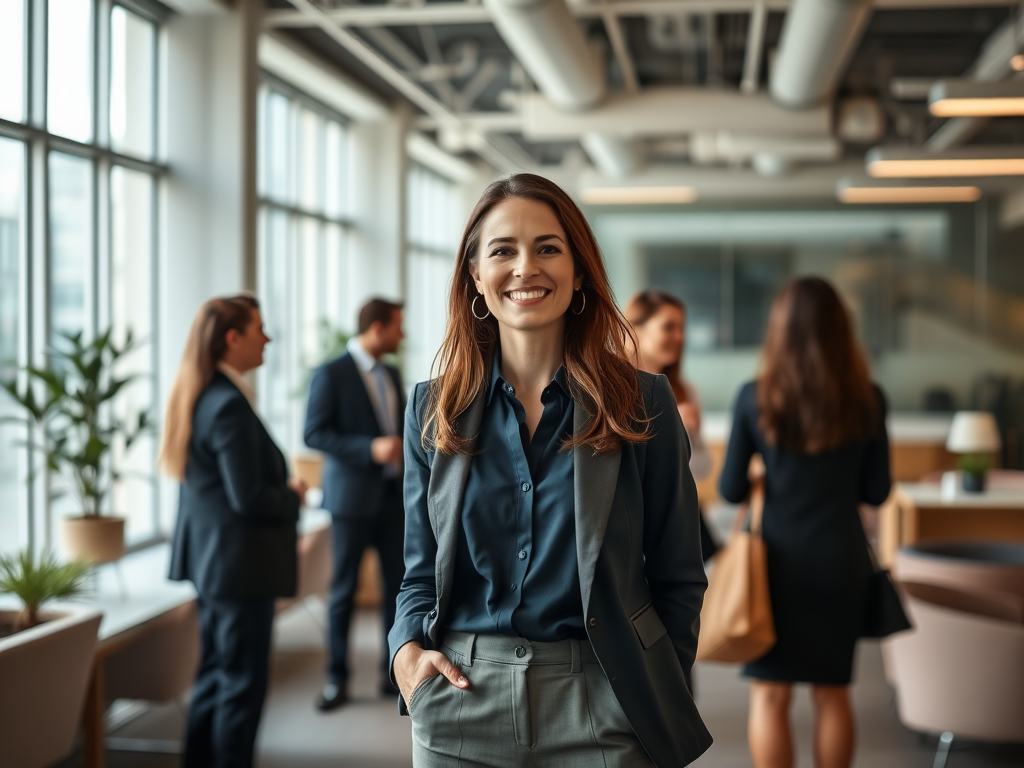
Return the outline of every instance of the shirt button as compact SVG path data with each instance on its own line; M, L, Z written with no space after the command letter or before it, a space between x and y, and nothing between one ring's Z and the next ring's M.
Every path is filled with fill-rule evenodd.
M524 482L521 487L523 492L528 492L532 489L530 483Z
M513 584L511 587L511 591L514 592L517 590L517 585Z
M518 554L518 559L522 560L526 559L528 553L524 550L520 550Z
M526 649L522 646L517 646L515 649L515 653L518 658L523 658L526 654Z
M596 627L597 623L597 619L595 617L591 617L588 623L590 628L592 628Z
M428 618L432 619L436 618L437 614L437 610L431 610L428 615Z
M508 394L513 395L515 392L514 388L510 385L506 384L505 389L505 390Z

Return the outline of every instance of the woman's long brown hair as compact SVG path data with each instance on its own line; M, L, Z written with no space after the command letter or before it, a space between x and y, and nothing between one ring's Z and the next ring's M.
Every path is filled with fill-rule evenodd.
M455 419L467 409L487 381L490 362L498 344L498 324L492 314L482 320L475 319L471 306L477 291L469 268L478 261L482 222L495 206L511 198L529 199L547 204L558 218L566 234L586 303L580 315L571 310L566 314L564 360L569 388L576 405L592 416L584 432L566 441L564 448L588 447L596 453L611 453L624 442L641 442L647 439L647 416L644 412L637 373L629 358L631 329L615 303L597 243L584 216L572 199L553 182L534 174L516 174L488 186L469 217L459 248L450 295L446 333L435 363L439 373L432 384L423 431L424 447L448 454L468 453L473 436L459 436Z
M191 326L180 365L169 394L159 455L158 463L168 477L180 481L184 480L195 405L200 395L212 380L218 363L226 351L226 336L229 329L243 332L252 320L253 312L259 309L258 301L251 295L243 294L232 297L220 297L209 300L200 308Z
M682 314L685 322L686 310L685 304L679 299L667 292L653 289L648 289L634 295L624 308L624 313L627 319L635 328L643 325L663 307L670 306L679 310ZM660 372L667 377L672 388L677 404L687 403L689 399L682 375L682 358L674 363L665 366Z
M868 364L855 338L848 314L834 288L825 279L804 277L789 282L775 298L770 313L757 392L761 426L769 443L804 453L814 454L834 449L846 443L867 437L875 430L880 406L870 377Z

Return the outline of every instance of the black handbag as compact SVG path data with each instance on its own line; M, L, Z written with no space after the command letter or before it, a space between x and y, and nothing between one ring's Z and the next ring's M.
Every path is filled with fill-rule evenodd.
M896 633L914 628L904 609L900 596L891 578L888 570L879 568L873 549L868 541L868 548L874 568L868 586L863 627L861 636L867 638L884 638Z

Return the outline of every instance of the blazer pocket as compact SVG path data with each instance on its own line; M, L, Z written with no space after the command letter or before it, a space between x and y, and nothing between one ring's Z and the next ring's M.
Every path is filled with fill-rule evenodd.
M648 602L630 617L631 624L644 649L647 650L665 635L667 634L667 629L653 607L652 603Z

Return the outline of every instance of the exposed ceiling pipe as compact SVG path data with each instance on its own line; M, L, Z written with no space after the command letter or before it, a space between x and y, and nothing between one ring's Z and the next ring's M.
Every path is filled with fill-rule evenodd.
M519 62L547 99L561 110L572 112L585 111L597 105L605 96L606 86L603 68L590 48L565 0L484 0L496 28ZM635 171L635 152L624 139L597 133L586 133L581 142L590 159L602 173L618 179Z
M782 105L796 109L804 109L824 103L834 91L870 17L872 4L865 0L795 0L786 15L777 55L770 79L771 95Z
M986 40L979 57L964 76L984 82L998 81L1015 74L1010 62L1015 54L1024 50L1024 9L1019 14L1014 14ZM948 120L925 143L925 148L934 152L942 152L967 143L990 121L986 118L968 118L962 117Z

